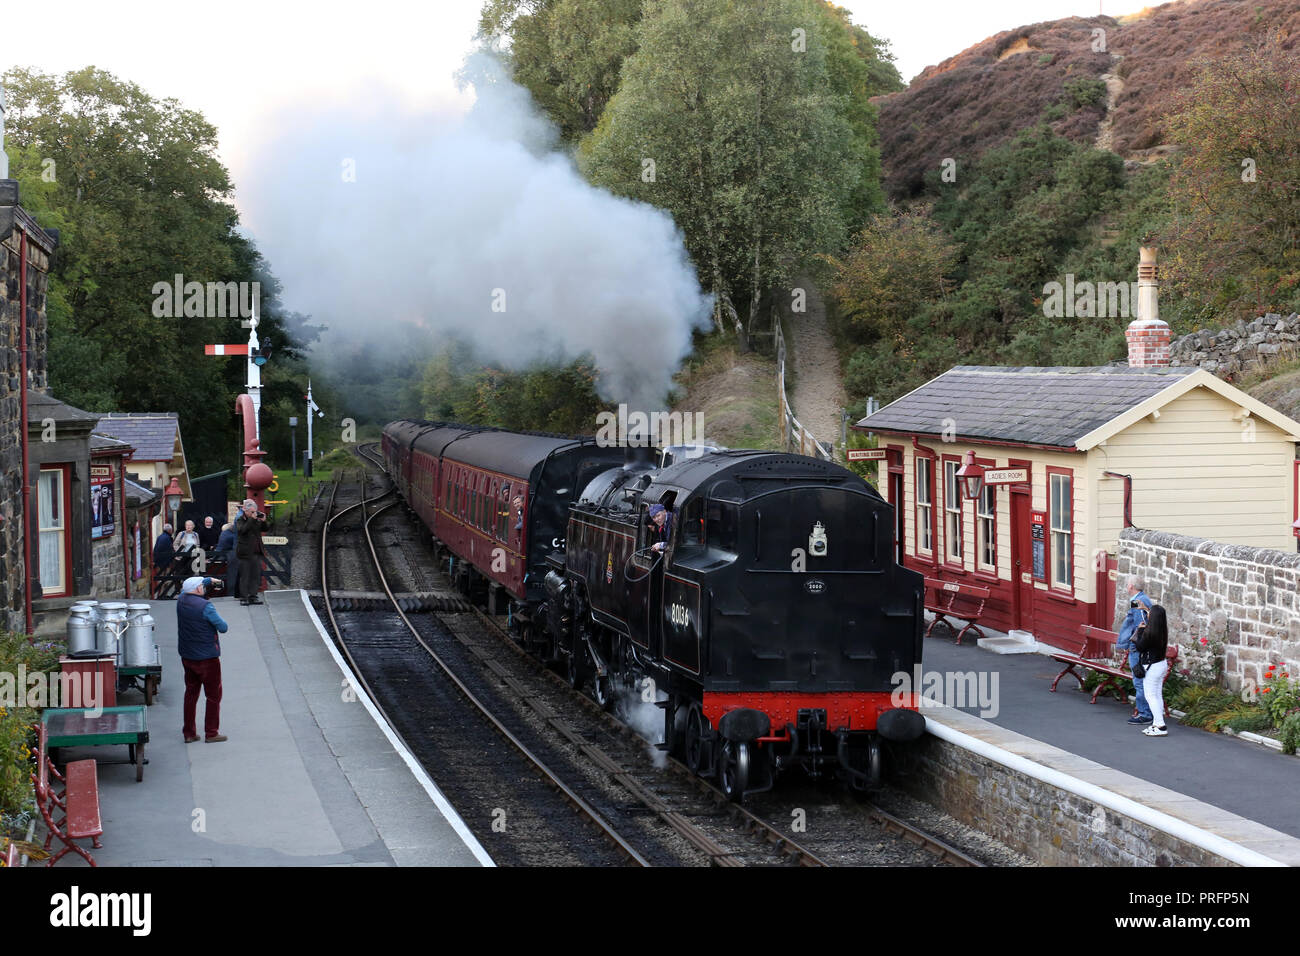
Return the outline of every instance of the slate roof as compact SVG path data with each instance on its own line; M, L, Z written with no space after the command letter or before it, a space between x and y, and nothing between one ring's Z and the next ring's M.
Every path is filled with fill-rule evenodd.
M99 417L98 413L87 412L65 403L48 394L29 390L28 397L28 425L42 422L47 418L53 418L56 422L63 423L93 422Z
M162 492L154 489L148 484L125 478L125 492L128 502L135 501L140 505L150 503L162 498Z
M1127 366L1078 367L1043 367L957 366L857 423L864 430L940 435L945 432L945 420L951 420L957 440L976 439L1073 448L1079 439L1197 370L1193 367L1131 368Z
M137 448L132 461L171 461L174 456L178 425L177 412L166 413L114 413L101 417L95 431L126 442Z
M92 453L103 451L118 451L129 452L132 448L131 444L109 436L103 435L93 431L90 437L90 446Z

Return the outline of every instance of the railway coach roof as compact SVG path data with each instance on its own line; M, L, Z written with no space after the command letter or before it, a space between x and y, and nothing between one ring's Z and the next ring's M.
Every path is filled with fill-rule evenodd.
M494 430L468 431L458 437L451 428L445 428L429 434L429 438L421 437L416 446L432 453L441 452L446 458L481 469L527 479L534 469L553 453L578 446L582 440L578 439ZM593 439L586 439L585 447L592 450L597 448Z

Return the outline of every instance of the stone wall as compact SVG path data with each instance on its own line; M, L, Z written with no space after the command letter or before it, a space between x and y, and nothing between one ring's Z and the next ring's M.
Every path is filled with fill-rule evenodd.
M1264 669L1271 663L1284 662L1294 671L1300 667L1300 554L1217 542L1165 532L1124 529L1119 546L1115 628L1121 622L1129 604L1124 580L1132 573L1147 581L1146 592L1167 610L1171 641L1181 644L1205 637L1224 641L1224 674L1230 688L1239 691L1246 680L1262 686Z
M119 527L114 535L92 541L92 560L95 596L97 600L126 597L122 539L123 530Z
M1155 827L928 733L913 746L915 759L910 771L893 781L918 798L1045 866L1222 866L1228 861Z
M21 457L20 384L20 231L15 227L11 234L0 239L0 516L4 517L0 531L0 625L20 632L23 628L23 591L24 585ZM35 241L28 241L28 391L44 392L47 388L47 340L46 303L50 250ZM17 218L39 234L39 230L19 206Z
M1242 320L1227 328L1215 331L1201 329L1175 340L1170 347L1170 364L1174 366L1197 366L1230 382L1251 370L1261 362L1300 355L1300 315L1294 313L1288 316L1266 314L1248 323Z

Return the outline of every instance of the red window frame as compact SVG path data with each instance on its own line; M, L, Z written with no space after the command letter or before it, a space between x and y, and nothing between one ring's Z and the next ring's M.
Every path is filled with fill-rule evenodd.
M950 513L947 500L948 488L947 467L949 463L955 464L958 470L961 466L962 457L954 455L942 455L941 468L943 473L942 484L943 511L944 515L942 561L944 568L965 573L964 531L965 511L965 502L964 493L959 479L954 479L953 483L956 489L958 508L958 540L960 551L958 558L954 561L948 550L948 518Z
M975 569L977 574L990 576L996 579L999 575L998 558L998 514L999 496L996 489L1003 486L986 486L981 492L981 497L989 487L994 489L993 496L992 525L990 539L994 560L991 566L981 564L982 554L980 535L981 517L979 509L980 499L974 502ZM976 463L988 469L993 469L997 467L995 458L975 458Z
M1046 518L1045 538L1046 567L1049 590L1073 596L1075 588L1075 575L1074 559L1076 498L1074 469L1056 466L1046 466L1046 506L1044 510ZM1070 479L1070 554L1068 558L1069 564L1070 580L1065 587L1057 583L1055 569L1054 527L1052 505L1052 476L1060 476Z
M930 449L919 447L914 449L913 460L914 494L914 543L913 554L919 560L933 565L937 564L938 537L937 526L934 517L934 504L936 483L935 476L935 453ZM923 460L927 461L929 475L928 502L931 534L930 547L926 553L922 551L920 541L920 527L919 516L921 511L920 500L920 472L919 463Z

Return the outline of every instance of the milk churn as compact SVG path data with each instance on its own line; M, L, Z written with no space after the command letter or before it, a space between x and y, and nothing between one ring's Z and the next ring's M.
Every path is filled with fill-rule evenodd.
M96 635L95 624L91 617L91 608L80 605L75 605L70 609L67 624L67 652L70 657L87 656L96 650Z
M127 604L118 602L110 602L99 605L99 619L96 630L96 646L102 656L117 656L120 639L126 631L127 622L126 620Z
M155 622L150 613L150 605L143 603L129 605L127 609L126 630L122 659L124 667L144 667L154 663L155 651L153 636Z

